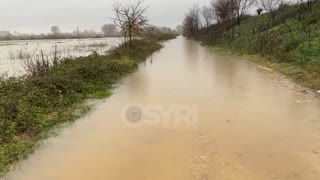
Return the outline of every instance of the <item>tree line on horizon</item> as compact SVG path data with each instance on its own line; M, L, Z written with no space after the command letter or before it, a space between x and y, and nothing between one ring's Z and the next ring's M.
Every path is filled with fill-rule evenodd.
M27 40L48 39L66 39L87 38L94 38L111 37L115 37L118 35L116 30L109 31L111 29L107 29L108 33L106 34L104 29L105 25L101 27L101 32L99 32L92 30L80 30L78 29L71 32L63 32L59 26L55 25L50 27L50 32L48 33L42 33L38 34L30 33L22 33L16 32L12 33L9 31L1 31L0 36L0 40Z

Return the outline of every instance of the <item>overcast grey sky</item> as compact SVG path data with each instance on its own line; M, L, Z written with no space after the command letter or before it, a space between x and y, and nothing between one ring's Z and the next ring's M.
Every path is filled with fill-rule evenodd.
M70 31L75 30L78 25L80 29L100 30L100 27L105 23L110 23L111 21L108 17L113 17L112 6L114 0L1 0L0 11L0 30L5 30L32 33L30 32L39 33L48 33L52 25L56 25L60 26L62 31ZM146 0L144 4L149 5L148 13L149 23L153 25L174 27L179 24L180 24L187 9L196 3L202 6L210 0Z

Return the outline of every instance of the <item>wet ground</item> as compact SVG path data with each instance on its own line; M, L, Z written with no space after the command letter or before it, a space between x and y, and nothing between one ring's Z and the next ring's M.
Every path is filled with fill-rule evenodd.
M318 95L293 83L282 76L249 62L208 50L195 42L180 38L166 42L163 49L154 55L133 74L128 77L116 88L113 96L97 104L91 113L63 131L60 135L47 141L44 146L8 175L7 179L14 180L93 180L242 180L320 180L320 103Z

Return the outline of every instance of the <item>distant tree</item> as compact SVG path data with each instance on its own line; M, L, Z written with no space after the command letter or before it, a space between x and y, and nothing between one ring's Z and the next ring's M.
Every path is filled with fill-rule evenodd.
M235 26L236 24L240 25L243 15L245 15L256 0L211 0L211 4L213 9L216 14L217 17L222 21L231 23L232 21L232 25Z
M183 32L183 26L182 25L178 25L176 28L176 32L181 35Z
M144 32L147 37L151 37L152 38L157 34L160 32L159 28L155 26L151 25L149 25L145 27Z
M253 4L254 4L256 0L231 0L232 3L235 11L236 11L237 17L237 24L241 25L241 21L244 14L245 15Z
M205 23L205 27L207 28L209 27L211 22L212 22L213 18L213 11L211 7L204 6L202 9L201 13L204 21Z
M231 22L232 18L235 17L235 8L233 2L230 0L212 0L211 5L212 3L212 8L213 8L215 13L218 20L219 21L224 22L226 23Z
M138 34L143 32L144 28L147 24L148 20L145 14L146 14L147 7L143 6L144 0L139 0L135 1L132 1L125 4L121 3L122 2L117 2L113 5L113 9L115 13L114 24L120 28L121 32L125 39L125 43L127 43L127 39L129 39L130 49L132 46L132 42L133 36L134 34Z
M241 24L242 18L247 12L253 4L254 4L255 0L211 0L212 12L211 10L213 19L217 19L218 23L223 21L223 25L225 29L227 29L231 28L232 30L232 36L231 40L233 40L235 35L235 26Z
M258 15L262 15L260 14L264 11L262 10L264 9L260 8L256 10Z
M6 36L10 35L10 32L8 31L0 31L0 36Z
M60 33L60 28L57 26L52 26L51 28L51 32L54 36L58 36Z
M210 8L212 12L211 11L212 16L212 20L215 20L219 25L220 21L220 18L217 11L215 7L216 1L217 0L211 0L210 3Z
M196 31L194 27L193 19L190 14L186 14L186 15L183 22L183 36L190 37L194 36L195 35L195 31Z
M271 17L271 22L274 23L276 19L276 11L282 3L284 1L280 0L258 0L258 2L262 7L264 9L269 12L269 13Z
M117 33L117 28L115 24L106 24L102 26L101 29L101 30L105 37L106 36L115 36Z
M193 36L197 36L199 32L199 29L201 25L200 12L200 8L196 5L193 6L193 7L189 9L189 11L185 16L185 18L183 24L183 32L184 36L190 37Z
M167 27L161 27L159 28L160 32L165 33L173 33L173 30L171 28Z

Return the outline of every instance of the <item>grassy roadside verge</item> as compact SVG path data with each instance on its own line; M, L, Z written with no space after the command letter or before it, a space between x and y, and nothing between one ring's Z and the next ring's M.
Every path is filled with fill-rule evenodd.
M40 141L48 137L53 129L61 127L77 119L89 110L89 107L83 105L84 100L91 98L103 98L109 96L112 86L123 77L136 69L139 63L145 61L151 54L163 47L155 41L141 40L135 40L133 43L133 48L129 50L122 45L108 52L108 55L101 55L93 54L89 56L72 59L65 59L44 71L37 70L33 75L5 79L0 77L0 177L6 174L15 163L24 158L36 148Z
M273 58L269 57L264 57L260 55L256 54L250 54L241 52L227 48L226 48L219 46L207 46L207 48L212 49L210 50L221 52L230 55L239 57L245 60L248 60L265 67L269 68L278 73L280 73L284 75L295 82L305 87L307 87L311 89L316 91L320 90L320 74L316 66L308 65L306 65L302 66L301 64L297 64L293 62L281 62Z

